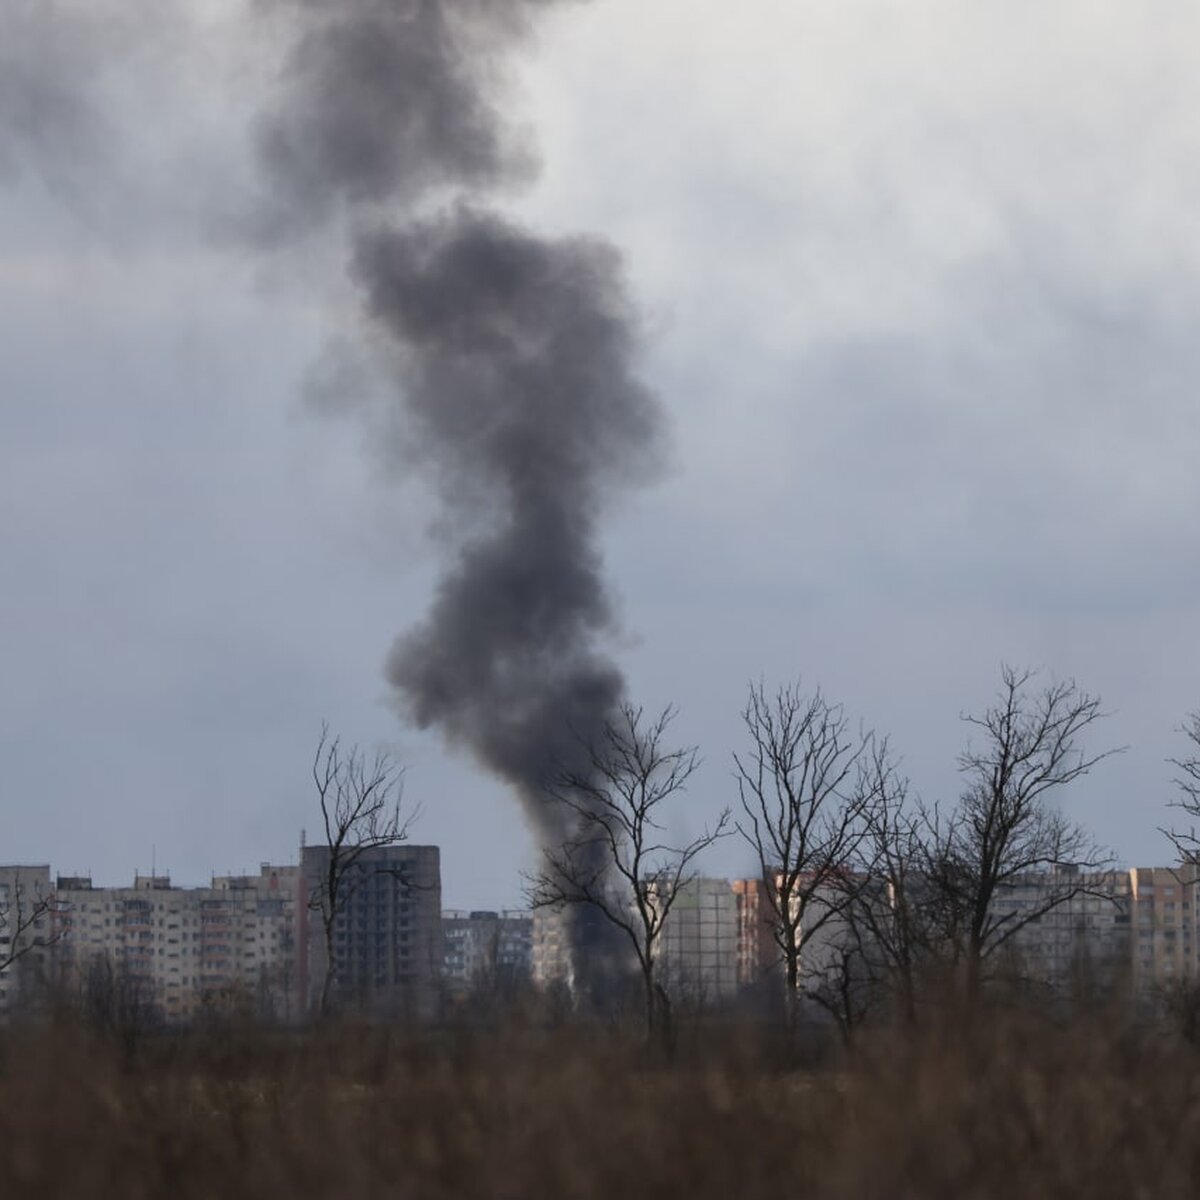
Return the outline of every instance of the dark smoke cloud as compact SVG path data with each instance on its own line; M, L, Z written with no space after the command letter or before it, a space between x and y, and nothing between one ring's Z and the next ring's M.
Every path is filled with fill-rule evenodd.
M412 201L439 187L490 187L531 177L535 165L531 148L497 113L504 94L503 54L531 36L531 15L562 0L272 0L266 7L285 16L296 34L283 68L281 103L259 126L258 141L261 157L275 184L275 227L316 222L341 206Z
M580 768L581 743L599 736L625 690L621 672L603 651L615 623L598 550L597 523L611 490L646 475L655 465L661 410L633 372L639 329L615 249L594 238L543 239L479 208L481 193L529 173L530 151L500 116L504 58L532 33L531 18L554 0L280 0L273 6L295 23L295 41L282 73L281 108L261 123L258 143L286 226L344 214L353 233L352 270L374 333L382 332L411 449L438 481L447 515L448 561L428 617L395 643L386 669L406 712L422 726L434 726L514 787L541 839L550 843L570 833L559 810L544 801L544 786L557 768ZM594 939L575 924L577 944Z
M465 519L474 536L456 550L426 623L399 641L389 661L388 676L408 699L418 723L438 726L523 790L542 834L554 834L538 790L558 761L571 760L575 734L595 737L622 692L621 675L593 647L613 622L596 545L596 525L606 495L615 484L645 475L654 465L659 429L659 409L633 373L637 326L613 247L593 239L544 240L490 215L459 206L439 219L360 239L354 262L372 317L400 346L400 381L413 432L436 465L448 508L472 496ZM487 510L480 534L480 506Z

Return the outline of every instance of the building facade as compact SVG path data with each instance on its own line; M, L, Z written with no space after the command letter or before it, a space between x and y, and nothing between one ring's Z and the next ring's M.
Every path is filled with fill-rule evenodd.
M696 877L680 886L663 923L658 950L658 978L673 1003L702 1008L727 1002L736 994L738 981L739 941L738 901L728 879Z
M1131 953L1130 966L1135 992L1143 1002L1152 1003L1163 1000L1177 990L1200 986L1200 923L1197 919L1197 903L1200 898L1200 868L1195 863L1174 867L1133 868L1129 873L1131 897L1129 931Z
M209 1012L239 1012L288 1022L301 1016L296 950L298 867L263 864L258 875L215 877L209 887L187 888L172 886L168 875L136 876L131 888L95 888L87 877L60 877L55 890L58 933L54 948L59 984L91 1005L111 1005L155 1019L184 1022Z
M443 966L440 860L439 847L399 844L362 850L345 872L335 912L329 913L326 889L331 850L328 846L304 846L301 853L300 973L305 982L306 1008L311 1015L319 1010L327 972L331 972L331 1000L338 1008L378 1017L427 1016L435 1011ZM332 965L328 956L325 917L332 917Z
M1131 883L1135 871L1079 872L1069 867L1054 870L1024 874L1000 889L993 903L994 921L1020 924L1006 949L1011 968L1027 980L1064 992L1113 986L1125 982L1129 974L1130 942Z
M470 911L448 910L441 915L444 945L443 978L448 996L455 1000L463 999L473 992L508 995L528 984L532 977L533 916L526 910L491 911L481 910Z
M774 915L767 893L768 883L760 877L732 880L731 887L736 905L738 926L736 975L739 988L757 988L776 975L780 959L780 949L773 933Z
M570 940L570 918L567 911L548 908L538 908L532 913L531 940L531 971L534 985L541 989L573 985L573 971Z
M54 920L55 898L51 882L49 865L0 865L0 1014L36 1000L38 992L47 979L56 932Z

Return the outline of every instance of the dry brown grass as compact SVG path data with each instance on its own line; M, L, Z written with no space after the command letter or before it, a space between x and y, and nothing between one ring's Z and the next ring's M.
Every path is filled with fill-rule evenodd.
M675 1062L648 1065L637 1040L603 1029L390 1032L358 1029L292 1037L233 1030L146 1039L131 1050L65 1027L5 1031L0 1043L0 1197L296 1197L530 1198L629 1200L639 1197L921 1198L1153 1198L1200 1196L1200 1061L1183 1046L1097 1022L1064 1028L1010 1015L973 1033L877 1034L851 1054L785 1069L766 1038L724 1029L686 1032Z

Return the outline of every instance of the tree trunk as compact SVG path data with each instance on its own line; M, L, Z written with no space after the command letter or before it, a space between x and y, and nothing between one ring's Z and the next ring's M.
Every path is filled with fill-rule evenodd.
M981 992L982 970L982 948L977 939L973 936L968 946L966 969L965 994L965 1003L968 1014L973 1013L977 1006Z
M328 1016L335 971L334 948L334 934L332 922L327 922L325 926L325 942L326 960L318 1013L320 1019L324 1019Z
M799 984L800 974L799 947L789 948L786 954L786 974L785 1017L789 1032L793 1032L798 1024L799 1010Z

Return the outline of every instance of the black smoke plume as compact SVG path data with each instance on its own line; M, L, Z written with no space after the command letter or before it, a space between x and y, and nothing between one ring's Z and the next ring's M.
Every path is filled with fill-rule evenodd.
M559 807L546 805L544 785L558 770L580 771L581 746L599 737L624 693L622 675L603 649L615 626L598 547L598 520L611 493L653 469L659 438L660 410L633 371L639 332L616 250L596 238L544 239L481 207L485 191L528 175L533 156L498 114L504 80L497 64L531 33L531 18L552 0L292 0L283 6L296 24L294 47L284 67L280 108L258 131L283 225L305 225L337 213L352 231L352 271L374 332L382 332L416 450L439 482L450 534L445 568L428 616L394 645L386 669L406 711L422 726L433 726L514 787L539 838L551 845L572 833Z

